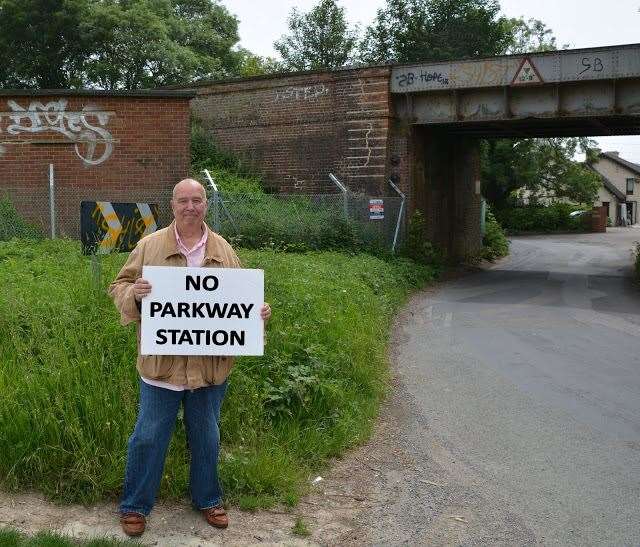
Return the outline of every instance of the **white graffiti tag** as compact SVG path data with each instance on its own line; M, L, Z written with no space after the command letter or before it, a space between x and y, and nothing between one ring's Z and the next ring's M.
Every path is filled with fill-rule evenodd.
M0 114L0 120L4 114L14 123L7 126L6 131L9 135L18 135L22 133L39 133L52 131L59 133L75 143L75 151L78 157L85 163L89 165L97 165L107 160L112 153L114 140L110 132L103 128L108 122L111 114L100 110L92 105L85 106L81 112L66 112L67 100L62 99L45 104L37 101L31 102L28 108L21 107L16 101L10 100L6 103L11 111ZM5 142L4 145L13 143Z
M276 101L295 101L315 99L329 93L329 89L323 84L300 87L291 87L281 90L276 90L275 95Z

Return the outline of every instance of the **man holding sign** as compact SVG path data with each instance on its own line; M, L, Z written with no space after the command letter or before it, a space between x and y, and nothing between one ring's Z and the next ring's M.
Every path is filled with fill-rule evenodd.
M219 416L234 355L261 355L263 351L263 324L271 315L269 304L263 304L263 272L259 270L243 270L235 251L222 237L210 230L204 221L207 210L206 194L201 184L193 179L185 179L175 186L171 203L174 219L171 225L140 240L109 289L120 314L123 326L134 321L138 326L138 350L137 369L140 375L140 398L138 418L128 444L127 464L120 510L123 531L130 536L140 536L145 530L145 518L151 511L161 479L167 449L181 403L184 408L184 420L191 457L190 490L193 504L202 511L208 523L219 528L227 528L228 518L223 508L217 469L219 445Z

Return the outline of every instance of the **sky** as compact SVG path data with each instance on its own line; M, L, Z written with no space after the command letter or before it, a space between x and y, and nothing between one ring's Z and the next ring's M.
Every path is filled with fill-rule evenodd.
M542 21L553 31L559 45L569 44L573 48L579 48L636 43L640 43L640 0L501 0L502 13L509 17L535 18ZM240 45L261 56L279 57L273 47L273 42L287 32L287 17L294 6L301 12L309 11L318 0L221 0L222 4L239 19ZM374 19L377 9L385 5L385 0L339 0L339 4L344 7L350 23L365 27ZM640 164L640 136L613 136L594 138L604 151L618 150L623 158Z

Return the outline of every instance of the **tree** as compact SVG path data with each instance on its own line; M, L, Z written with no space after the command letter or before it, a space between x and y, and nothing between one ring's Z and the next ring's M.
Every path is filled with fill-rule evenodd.
M0 69L0 85L6 87L72 88L77 87L96 87L106 89L132 89L182 83L204 78L215 78L238 73L242 57L231 48L238 42L237 19L215 0L0 0L0 53L3 63Z
M387 0L386 6L378 10L373 23L366 29L364 37L359 46L359 59L369 63L385 62L391 59L398 62L436 61L456 58L492 56L504 51L512 41L511 32L512 26L507 18L499 16L500 7L497 0Z
M257 55L246 49L240 48L237 52L239 60L236 75L242 77L249 77L281 72L285 69L280 62L271 57L264 57Z
M508 22L511 37L510 42L504 52L507 54L520 54L534 52L554 51L558 49L556 43L556 39L553 35L552 30L547 27L542 21L534 19L525 20L524 18L512 18ZM564 48L569 46L562 46Z
M349 28L343 8L338 6L335 0L320 0L318 4L307 13L300 13L297 9L293 9L288 19L288 26L290 33L274 43L274 47L282 56L284 68L288 70L309 70L325 68L338 68L345 65L351 58L357 39L357 31Z
M0 86L7 88L33 88L54 89L80 86L82 82L82 65L89 52L88 45L81 32L81 25L86 18L91 6L90 0L0 0Z
M586 153L588 159L592 154L593 142L586 138L547 138L518 140L508 139L498 139L482 142L482 193L492 205L499 209L510 205L515 191L522 188L528 190L532 196L551 196L555 198L565 198L578 203L592 204L596 197L600 182L599 177L589 168L573 160L578 150Z
M84 27L87 38L96 46L86 65L87 81L106 89L131 89L183 83L198 79L213 79L236 73L240 57L230 49L238 42L237 19L223 7L210 0L103 0L95 4Z

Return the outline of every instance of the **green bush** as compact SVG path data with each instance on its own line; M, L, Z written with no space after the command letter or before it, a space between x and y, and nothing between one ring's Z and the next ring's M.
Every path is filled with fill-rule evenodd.
M488 210L486 214L485 230L485 234L483 238L483 247L481 253L483 259L492 261L498 258L505 256L509 253L509 243L502 228L491 211Z
M582 208L575 205L563 203L557 203L547 206L530 206L500 209L494 211L495 218L507 233L530 232L582 231L586 229L586 221L585 216L574 218L569 217L569 213Z
M266 297L275 312L267 328L266 355L240 358L231 376L229 391L222 410L222 446L220 471L227 498L247 509L277 502L293 504L302 492L309 473L368 436L386 386L386 345L393 314L409 293L434 277L434 269L403 259L385 261L363 254L353 256L337 253L288 254L271 251L239 250L244 267L265 269ZM137 404L136 329L120 327L117 311L104 291L127 257L115 254L101 257L103 286L98 290L92 282L90 259L81 255L79 243L51 239L36 243L16 240L0 244L0 465L0 487L7 489L35 488L56 499L87 503L120 493L128 437L134 425ZM187 490L188 464L184 428L180 420L169 452L160 496L181 499Z
M225 196L225 204L231 215L232 221L221 211L220 233L236 245L251 249L267 248L295 252L306 252L312 250L339 250L351 252L369 251L375 254L389 253L385 249L384 235L377 226L344 218L341 201L333 204L314 203L312 198L304 196L283 198L276 195L260 194L238 194Z
M13 238L42 239L44 234L38 227L28 223L18 214L13 204L9 198L0 198L0 241L6 241Z
M213 172L217 171L224 173L228 176L234 175L238 177L252 179L256 180L259 179L255 170L249 163L234 155L219 149L215 144L211 137L197 119L192 118L191 123L191 170L193 174L200 174L204 168Z
M441 266L444 260L444 254L426 239L426 222L423 213L417 209L410 218L408 224L406 237L404 242L399 249L399 254L420 263Z
M635 245L634 252L633 250L634 256L634 262L636 279L640 282L640 242L636 242Z

